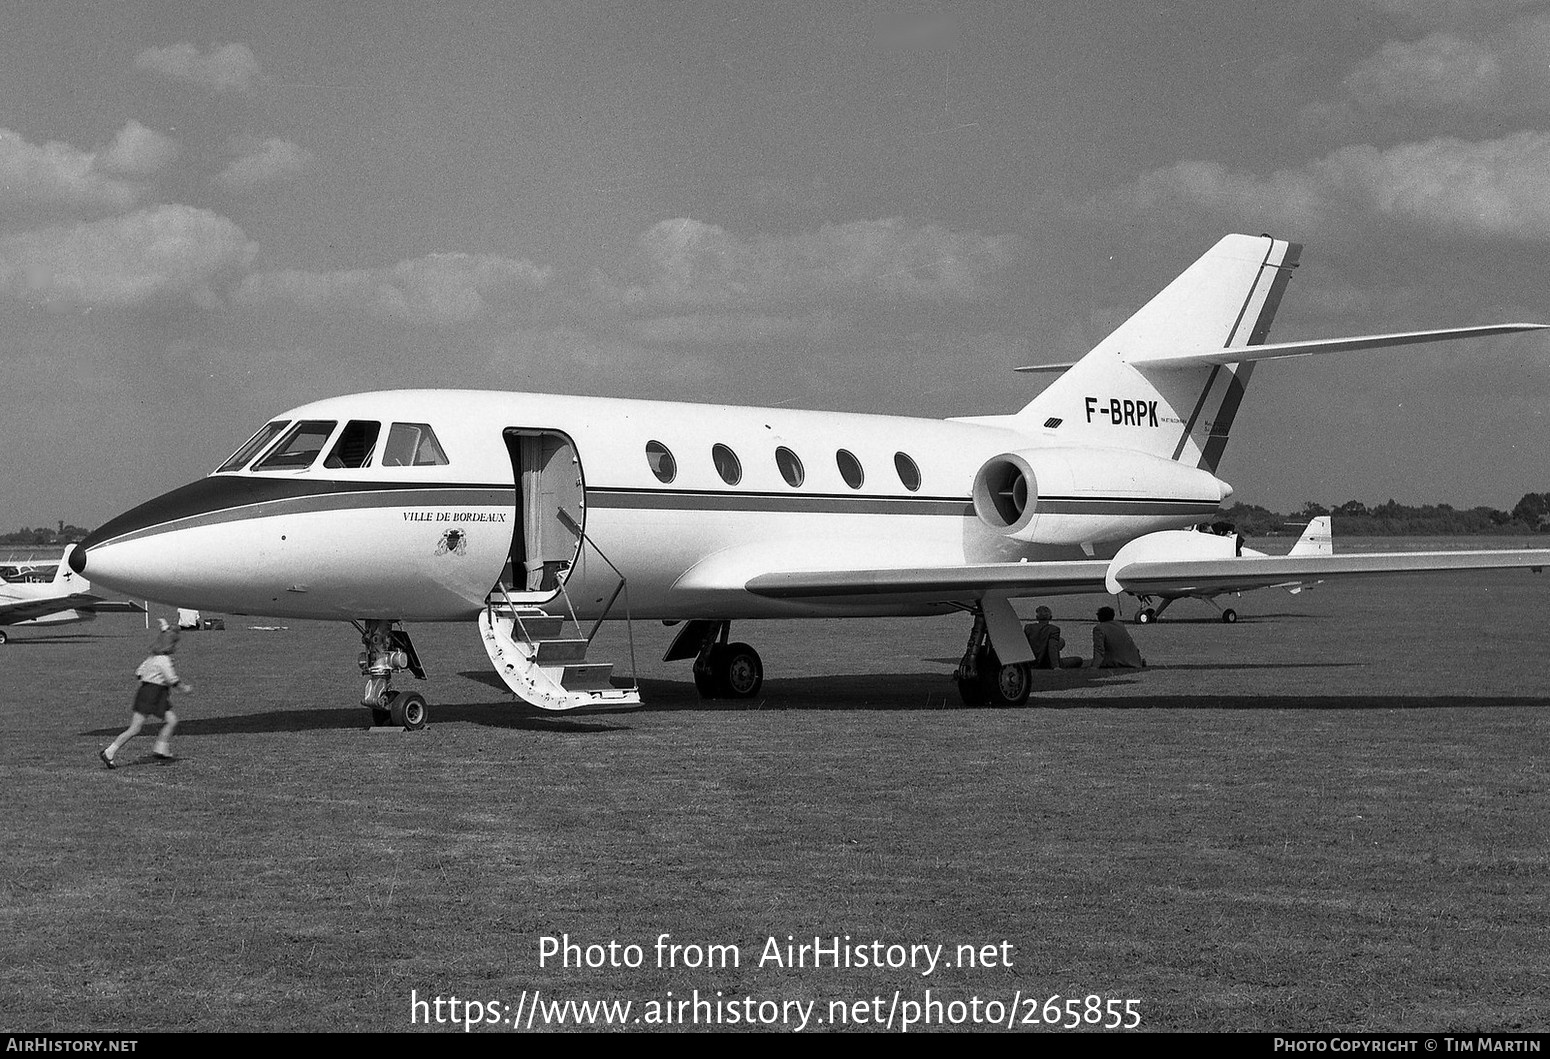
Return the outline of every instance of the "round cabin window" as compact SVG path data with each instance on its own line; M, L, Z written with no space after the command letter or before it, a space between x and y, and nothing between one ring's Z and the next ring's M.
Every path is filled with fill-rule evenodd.
M782 475L788 484L794 488L801 486L805 477L803 465L799 457L791 449L784 447L778 447L775 456L778 467Z
M737 485L742 477L740 462L734 452L725 445L719 443L713 446L712 455L715 468L722 479L729 485Z
M859 461L853 454L846 450L840 449L836 455L837 465L842 477L848 486L853 489L861 489L864 479L863 470Z

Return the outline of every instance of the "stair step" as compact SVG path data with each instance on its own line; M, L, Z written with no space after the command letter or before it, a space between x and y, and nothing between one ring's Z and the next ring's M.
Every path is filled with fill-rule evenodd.
M564 665L560 682L563 688L570 691L604 689L613 687L610 678L614 663L581 663Z
M586 639L543 639L537 641L537 649L535 660L538 664L555 664L569 662L579 662L584 661L589 644Z
M519 614L520 622L515 625L512 633L513 639L534 641L559 638L567 619L562 616L553 616L545 614L533 614L527 615Z

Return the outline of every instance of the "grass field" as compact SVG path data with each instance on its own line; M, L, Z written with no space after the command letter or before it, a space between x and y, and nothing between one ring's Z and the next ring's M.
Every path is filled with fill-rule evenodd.
M1051 673L1024 710L959 709L949 675L967 635L967 618L739 623L734 634L761 649L768 679L754 704L701 703L685 663L656 663L671 633L651 624L637 629L646 709L616 716L539 716L496 685L473 627L413 627L430 674L431 728L419 733L366 733L349 626L231 618L227 631L185 635L177 665L198 691L181 700L176 764L154 764L144 735L107 772L94 756L123 726L148 635L133 616L52 631L20 629L0 652L7 731L0 752L8 810L0 820L0 1025L19 1031L409 1030L412 997L508 1002L623 999L650 1019L648 1004L672 997L818 1002L811 1018L828 1021L830 1000L899 1002L997 1000L1017 1023L1051 996L1137 999L1143 1030L1544 1030L1550 1027L1550 803L1545 748L1550 731L1549 579L1518 572L1328 585L1295 597L1269 590L1233 601L1243 620L1224 627L1206 605L1186 600L1136 635L1153 668L1133 674ZM768 938L894 944L1009 945L1010 966L877 969L758 965ZM540 966L541 938L568 934L576 944L640 944L642 968ZM653 943L664 932L672 943L737 946L740 967L658 968ZM1069 644L1085 651L1096 597L1053 600ZM622 629L608 629L597 653L623 657Z

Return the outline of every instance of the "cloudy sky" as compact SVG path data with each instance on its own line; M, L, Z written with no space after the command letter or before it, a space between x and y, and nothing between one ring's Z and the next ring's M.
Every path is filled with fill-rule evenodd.
M16 5L0 38L0 432L4 455L0 525L95 524L136 502L206 473L271 415L308 399L371 388L447 386L673 398L939 416L1015 411L1043 384L1012 367L1081 355L1227 231L1268 232L1307 245L1270 340L1550 318L1550 3L1527 0L1296 0L1276 5L1118 0L1092 4L589 3L78 0ZM1533 336L1275 363L1258 369L1221 470L1241 499L1283 509L1355 499L1510 507L1523 492L1550 490L1544 410L1550 399L1550 340Z

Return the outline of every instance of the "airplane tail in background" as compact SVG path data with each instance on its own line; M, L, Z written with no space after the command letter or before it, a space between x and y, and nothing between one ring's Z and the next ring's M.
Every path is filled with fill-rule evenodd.
M1290 556L1327 555L1334 554L1330 516L1320 516L1311 519L1303 533L1287 554Z
M51 584L55 586L71 586L73 590L84 591L86 586L84 579L73 571L68 562L70 556L77 546L73 544L67 546L58 564Z
M1203 363L1201 354L1264 344L1301 246L1266 236L1228 235L1014 416L1017 425L1061 445L1096 445L1144 452L1215 473L1253 368L1252 359L1228 363Z

